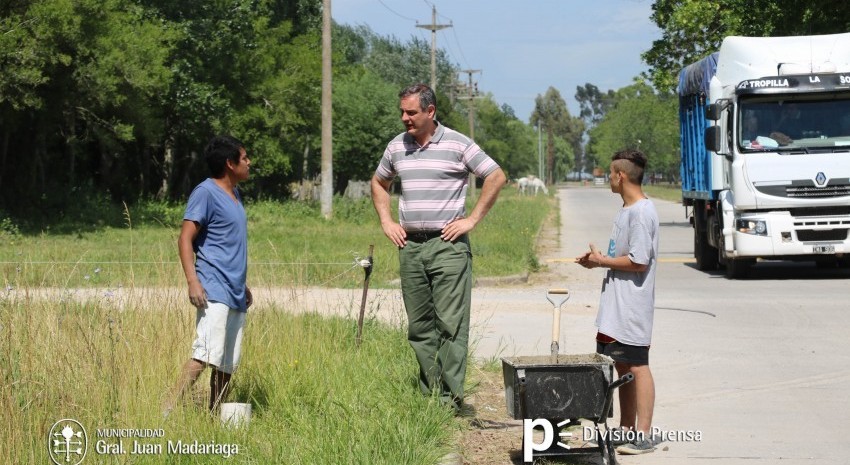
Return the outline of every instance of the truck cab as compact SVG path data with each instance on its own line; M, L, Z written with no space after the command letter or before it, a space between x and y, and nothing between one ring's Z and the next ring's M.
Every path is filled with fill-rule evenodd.
M742 278L756 259L803 260L815 261L819 266L847 266L850 247L850 75L850 33L825 36L770 38L726 38L719 52L682 70L679 87L682 152L683 203L693 208L689 214L694 228L694 252L699 269L709 270L723 265L730 278Z

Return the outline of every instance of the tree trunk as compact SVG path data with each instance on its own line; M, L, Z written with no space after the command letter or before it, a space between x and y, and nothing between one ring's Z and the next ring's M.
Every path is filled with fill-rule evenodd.
M189 155L189 161L186 167L183 172L179 186L181 188L181 192L186 193L190 192L194 186L191 185L191 177L195 163L197 162L198 157L198 153L195 151L191 151Z
M304 152L303 156L302 171L302 176L301 180L302 184L308 179L308 162L310 149L309 148L309 138L306 138Z
M3 127L2 140L0 140L0 186L4 185L3 183L4 175L6 171L6 166L10 133L9 127L4 126L0 121L0 127Z
M547 162L546 185L553 185L554 154L554 134L550 129L547 133Z
M156 196L158 200L165 200L171 195L171 180L174 164L174 143L173 139L170 135L165 141L162 168L162 175L160 187Z
M100 144L100 184L108 189L111 185L111 180L113 160L107 147L106 148L102 142Z

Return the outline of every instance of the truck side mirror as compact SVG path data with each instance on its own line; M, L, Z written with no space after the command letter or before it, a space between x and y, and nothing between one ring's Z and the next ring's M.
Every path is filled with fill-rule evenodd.
M722 141L723 133L720 126L710 126L705 129L704 134L705 142L705 146L707 150L712 151L716 153L720 153L722 149Z
M705 113L706 119L713 121L718 121L721 117L721 113L724 107L725 106L717 103L713 103L715 104L710 104L706 106Z

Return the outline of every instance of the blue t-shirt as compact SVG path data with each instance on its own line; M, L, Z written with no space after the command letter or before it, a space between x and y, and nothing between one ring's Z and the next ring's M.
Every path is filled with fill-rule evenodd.
M247 218L238 190L234 189L236 201L211 179L207 179L198 185L190 195L183 219L193 221L200 225L201 229L193 243L193 249L196 256L195 269L209 301L219 302L243 312L247 311L246 300L247 254Z

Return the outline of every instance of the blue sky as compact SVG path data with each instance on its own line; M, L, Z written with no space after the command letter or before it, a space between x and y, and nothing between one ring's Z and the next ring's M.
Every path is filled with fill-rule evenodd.
M437 22L441 24L452 23L454 27L437 31L437 47L446 50L453 61L463 69L480 69L484 72L474 75L480 91L492 93L496 102L510 104L520 119L527 121L534 106L534 98L552 85L559 90L574 115L579 111L574 98L576 87L589 82L603 90L620 88L629 85L633 78L648 68L640 59L640 54L650 48L652 41L661 37L661 31L649 20L653 0L335 0L332 4L332 16L336 22L349 25L365 24L380 35L393 35L406 41L412 34L431 41L431 32L414 26L431 23L431 4L437 7ZM467 74L460 76L466 82Z

